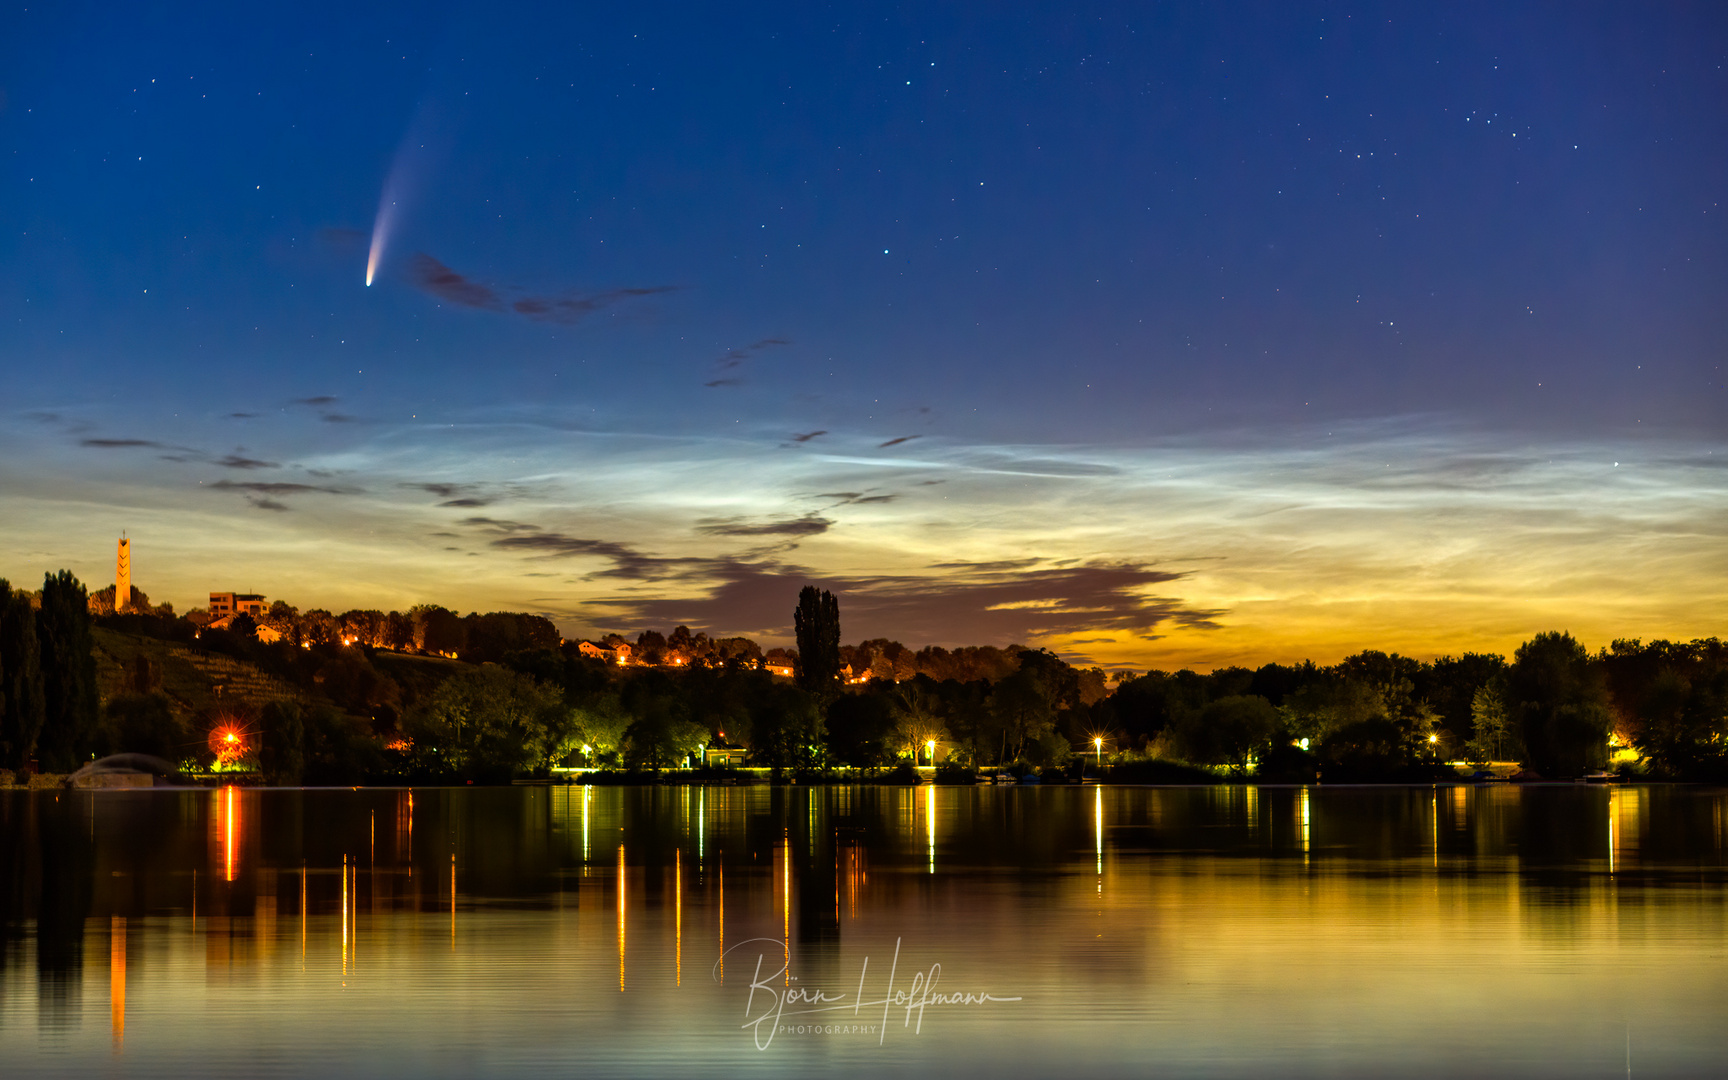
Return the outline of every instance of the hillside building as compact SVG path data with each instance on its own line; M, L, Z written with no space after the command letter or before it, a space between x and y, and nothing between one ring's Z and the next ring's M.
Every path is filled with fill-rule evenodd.
M266 612L265 596L257 594L243 594L232 592L211 592L209 596L209 612L213 617L218 618L245 613L256 619L261 618Z

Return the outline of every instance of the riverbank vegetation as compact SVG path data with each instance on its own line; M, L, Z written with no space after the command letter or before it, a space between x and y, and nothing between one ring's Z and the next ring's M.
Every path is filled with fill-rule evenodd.
M504 612L460 617L441 608L336 616L275 606L273 640L263 641L249 618L215 630L168 612L92 616L84 587L64 571L30 594L0 584L0 770L69 772L98 756L146 752L194 772L243 775L278 784L503 782L581 767L624 779L717 762L816 778L839 766L876 776L936 764L954 781L987 767L1147 782L1243 777L1287 781L1417 780L1456 774L1449 761L1519 763L1527 774L1557 779L1615 767L1654 778L1728 781L1728 646L1714 638L1685 643L1617 641L1593 654L1565 632L1539 633L1509 657L1475 653L1426 661L1370 650L1333 663L1112 674L1074 665L1046 650L1017 647L914 650L885 639L841 646L838 603L812 589L797 600L798 650L763 650L752 641L676 630L638 634L629 666L599 661L538 616Z

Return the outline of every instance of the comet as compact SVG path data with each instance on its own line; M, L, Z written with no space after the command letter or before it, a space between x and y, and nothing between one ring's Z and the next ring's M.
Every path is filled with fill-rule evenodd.
M377 270L382 261L394 220L396 205L391 188L392 184L387 183L380 203L371 237L365 276L365 283L368 288L373 284Z
M413 203L418 192L417 177L425 173L430 165L429 143L432 126L428 109L423 106L410 125L395 153L383 185L369 247L365 276L366 287L372 285L384 263L388 248L393 239L400 215Z

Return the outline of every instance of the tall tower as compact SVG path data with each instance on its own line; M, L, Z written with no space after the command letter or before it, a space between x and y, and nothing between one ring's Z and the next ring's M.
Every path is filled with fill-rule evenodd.
M121 538L118 542L114 609L117 613L125 610L129 604L131 588L129 539Z

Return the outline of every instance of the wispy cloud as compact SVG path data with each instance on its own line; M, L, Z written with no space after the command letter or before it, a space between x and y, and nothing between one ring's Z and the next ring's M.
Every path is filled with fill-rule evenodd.
M551 295L521 295L509 300L504 291L458 272L431 255L421 252L413 256L407 263L407 277L410 284L448 303L475 310L513 313L532 320L562 324L574 324L593 314L623 301L678 291L675 285L624 287L590 292L574 291Z
M756 341L746 346L729 349L713 362L714 377L703 384L710 388L741 385L746 381L741 372L746 361L768 349L790 345L791 339L779 337L768 337ZM794 436L795 441L802 442L827 432L817 431L805 436Z
M531 534L505 536L491 541L490 546L499 550L538 554L550 557L590 557L608 560L612 564L609 568L588 574L588 578L618 578L647 581L671 577L695 567L706 567L713 561L702 557L685 557L671 558L648 555L627 544L618 542L576 537L550 532L536 532Z
M813 583L834 591L840 602L847 640L886 636L912 644L1031 641L1084 631L1115 630L1155 639L1171 623L1190 629L1216 629L1223 610L1196 608L1176 598L1148 594L1150 588L1177 582L1186 575L1130 563L1099 563L1070 568L967 574L822 577L794 568L739 562L714 567L718 581L706 595L681 598L616 597L598 602L626 621L643 626L678 623L714 629L741 628L785 634L798 588Z
M621 301L677 291L677 286L661 286L622 288L592 293L570 293L554 297L527 297L514 301L511 306L516 313L535 320L566 324L576 323L590 315Z
M436 297L458 306L481 310L500 311L504 309L503 301L496 291L455 271L432 256L424 253L417 253L408 262L407 270L409 283Z
M359 494L358 490L335 487L311 485L293 482L269 482L219 480L205 486L213 490L249 492L264 495L289 495L305 493L317 493L343 495Z
M835 522L830 519L812 514L792 519L764 522L751 522L746 519L735 518L706 520L697 525L696 531L702 535L742 537L785 536L799 537L818 535L829 530Z
M80 445L85 447L105 449L140 448L170 448L165 444L152 440L132 438L87 438L80 440Z

